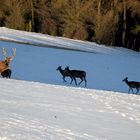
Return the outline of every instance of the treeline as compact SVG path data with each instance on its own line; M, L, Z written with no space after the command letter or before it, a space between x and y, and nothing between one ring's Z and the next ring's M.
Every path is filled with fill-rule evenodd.
M112 46L122 46L133 50L140 51L140 0L0 0L0 26L4 26L15 29L28 31L37 32L48 34L56 36L62 36L70 38L83 40L94 41L100 44L104 44Z

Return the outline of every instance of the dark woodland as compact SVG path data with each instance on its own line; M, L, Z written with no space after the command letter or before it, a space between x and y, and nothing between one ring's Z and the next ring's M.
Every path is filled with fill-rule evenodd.
M82 40L93 41L99 44L103 44L108 45L112 47L118 47L122 46L122 47L137 51L140 51L140 0L0 0L0 26L4 26L10 28L27 31L33 32L37 32L50 35L67 37L69 38Z

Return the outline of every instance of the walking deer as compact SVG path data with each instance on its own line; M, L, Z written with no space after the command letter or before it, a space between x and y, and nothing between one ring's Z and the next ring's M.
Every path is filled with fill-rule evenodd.
M128 81L128 77L127 76L124 80L123 78L123 82L125 82L128 86L129 88L128 93L130 93L130 89L131 90L133 94L137 94L139 92L140 88L140 82L134 81ZM136 93L134 93L133 88L137 90Z
M57 70L61 73L63 81L66 82L67 82L65 79L65 77L70 77L72 79L70 74L69 73L64 70L66 69L63 70L61 66L57 66L59 67L55 70Z
M4 60L0 60L0 74L2 74L2 77L3 77L3 71L5 73L7 69L9 69L10 63L12 59L13 59L16 53L16 48L12 48L13 53L12 53L11 57L9 57L7 56L6 49L4 48L2 49L3 55L4 56ZM11 72L9 72L9 70L8 70L8 73L10 73L10 76L11 76ZM4 74L4 75L6 75ZM10 70L11 71L11 70ZM5 72L4 71L5 71Z
M80 78L82 80L79 82L79 86L84 80L85 82L85 88L87 83L86 76L86 72L85 71L77 70L70 70L68 66L65 68L65 72L69 74L71 77L71 83L72 83L74 79L76 86L77 84L76 78Z

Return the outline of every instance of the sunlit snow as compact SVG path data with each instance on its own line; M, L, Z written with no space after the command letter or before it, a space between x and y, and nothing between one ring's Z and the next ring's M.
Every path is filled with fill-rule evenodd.
M94 43L58 37L54 37L47 35L26 32L14 30L3 27L4 28L0 28L0 60L4 59L2 52L2 47L5 47L7 51L7 56L12 54L11 48L16 48L17 50L15 57L11 63L12 75L12 79L6 79L0 78L0 140L140 140L140 95L127 94L128 86L121 81L127 76L129 80L133 80L140 81L140 53L126 49L109 47ZM56 69L60 65L64 68L69 65L71 69L76 69L85 70L87 73L87 86L85 89L84 84L77 86L73 83L69 85L70 79L66 77L67 83L63 82L62 77Z

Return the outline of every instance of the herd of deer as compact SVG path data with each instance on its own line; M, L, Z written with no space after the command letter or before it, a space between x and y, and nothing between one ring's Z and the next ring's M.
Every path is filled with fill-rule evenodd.
M66 82L68 82L64 79L67 77L70 77L71 78L71 82L70 83L71 85L74 80L75 84L76 85L77 85L77 81L76 78L80 78L82 80L79 82L79 86L84 80L85 84L85 88L87 86L86 73L85 71L79 70L70 70L68 66L64 69L63 70L61 66L60 66L55 70L57 70L61 73L63 81ZM2 48L2 52L4 57L4 60L0 60L0 73L3 78L11 78L12 69L11 71L10 67L10 63L11 61L14 57L16 53L16 48L12 48L13 53L12 53L11 57L8 57L6 51L6 49L4 48ZM128 81L128 77L127 76L124 80L123 78L123 82L125 82L128 86L129 88L128 93L130 93L130 89L131 90L133 94L134 94L133 88L134 89L138 90L135 93L136 95L139 92L140 88L140 82L134 81Z
M55 70L57 70L61 73L63 81L66 82L68 82L64 79L67 77L70 77L71 81L70 84L72 84L73 80L75 81L75 85L77 85L77 83L76 78L80 78L82 80L79 82L79 86L84 80L85 84L85 88L87 84L86 76L86 72L85 71L77 70L70 70L68 66L67 65L65 69L62 69L62 66L60 66ZM132 81L128 81L128 77L127 77L121 81L125 82L128 86L129 88L128 93L130 93L130 89L131 90L133 94L137 94L139 92L140 88L140 82ZM138 90L134 93L133 89L134 89Z

